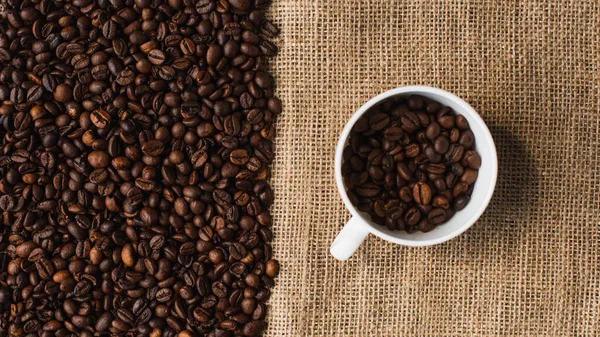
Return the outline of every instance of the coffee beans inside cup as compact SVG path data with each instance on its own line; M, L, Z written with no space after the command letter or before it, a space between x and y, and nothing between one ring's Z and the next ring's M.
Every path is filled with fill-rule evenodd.
M414 95L406 97L392 97L369 109L353 126L348 143L343 152L342 173L348 196L353 205L370 216L372 221L391 230L401 230L411 233L417 231L428 232L451 218L455 213L464 209L469 202L481 163L481 156L474 150L475 138L465 117L457 114L450 108L423 96Z

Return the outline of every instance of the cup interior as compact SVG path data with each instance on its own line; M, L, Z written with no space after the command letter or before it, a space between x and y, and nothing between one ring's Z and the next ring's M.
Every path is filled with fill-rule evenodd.
M411 86L391 90L374 98L361 107L352 117L344 129L336 150L335 167L337 184L342 198L346 206L354 216L361 217L370 227L372 233L386 240L400 244L411 246L424 246L436 244L452 239L468 229L472 224L476 222L487 206L492 196L495 187L497 175L497 156L494 141L485 123L470 105L456 96L440 89L420 86ZM341 168L343 161L342 154L343 150L348 143L350 132L353 126L370 108L387 99L393 97L409 96L415 94L427 97L453 109L455 113L463 115L468 121L475 136L475 149L481 155L482 163L470 201L464 209L456 213L449 221L438 226L428 233L418 232L410 234L403 231L390 231L386 227L378 225L371 221L369 215L358 210L353 206L348 197L341 173Z

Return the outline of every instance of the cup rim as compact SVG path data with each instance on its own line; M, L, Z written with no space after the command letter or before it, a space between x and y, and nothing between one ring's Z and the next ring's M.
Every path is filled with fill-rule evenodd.
M344 127L338 141L336 148L334 168L337 188L340 195L346 207L350 212L353 217L357 217L362 219L364 223L362 225L368 227L369 232L387 241L406 246L430 246L448 241L462 234L476 222L486 209L493 195L497 180L498 167L497 152L493 138L487 126L479 114L466 101L451 93L441 89L427 86L415 85L400 87L386 91L376 96L360 107L350 118ZM491 166L491 177L492 181L485 193L485 197L483 201L464 224L447 234L437 238L426 240L412 240L395 237L383 232L378 228L369 223L359 212L350 201L343 180L341 169L343 158L343 151L351 130L354 125L368 109L389 97L404 94L421 94L428 93L444 97L454 102L462 108L461 113L469 114L481 128L483 135L483 142L488 143L491 149L490 158L492 159Z

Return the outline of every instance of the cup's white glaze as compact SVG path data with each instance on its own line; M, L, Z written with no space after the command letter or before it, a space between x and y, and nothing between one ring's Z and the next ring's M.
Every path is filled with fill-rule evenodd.
M369 233L394 243L409 246L427 246L441 243L449 240L461 234L474 224L486 208L493 194L496 183L498 167L496 148L492 137L486 125L474 109L462 99L450 93L440 89L424 86L408 86L387 91L372 99L361 107L350 119L342 131L336 150L335 159L335 176L338 190L344 203L351 213L352 217L333 242L330 249L331 254L338 260L346 260L352 255ZM453 109L457 113L466 117L475 136L475 148L482 158L482 163L470 202L463 210L458 212L447 222L426 233L418 232L411 234L401 231L391 231L370 221L369 216L357 210L350 201L345 188L341 171L343 150L347 143L351 129L356 122L369 108L390 97L397 96L408 96L412 94L417 94L427 97Z

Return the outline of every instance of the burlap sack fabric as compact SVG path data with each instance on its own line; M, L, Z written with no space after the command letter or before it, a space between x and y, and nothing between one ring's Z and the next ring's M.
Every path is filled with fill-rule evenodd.
M278 123L277 156L272 179L277 198L274 208L275 253L283 268L271 300L268 336L600 336L600 127L598 106L599 34L599 9L597 1L423 1L373 0L319 1L275 0L270 14L281 29L280 53L273 66L285 110ZM338 196L333 177L334 148L345 121L361 104L382 91L410 84L432 85L453 92L472 104L488 124L498 147L500 170L496 193L485 215L465 234L447 243L429 248L408 248L394 245L372 236L346 263L336 262L328 253L329 245L349 215Z

